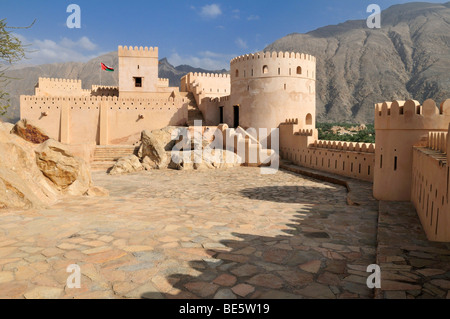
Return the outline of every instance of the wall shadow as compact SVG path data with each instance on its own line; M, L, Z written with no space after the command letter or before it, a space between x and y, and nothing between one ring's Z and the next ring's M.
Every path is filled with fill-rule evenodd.
M366 286L366 279L371 274L366 273L367 266L375 263L375 255L378 211L368 211L362 206L347 206L345 189L339 186L327 188L321 188L298 186L272 186L240 189L241 196L253 200L288 203L304 204L303 208L294 210L290 222L279 227L278 236L258 235L233 232L234 239L220 240L216 248L203 249L204 255L188 263L196 275L183 273L167 274L166 279L174 288L166 293L144 293L141 298L196 299L231 299L235 298L254 299L285 299L322 298L326 299L343 298L373 298L373 291ZM342 198L337 202L330 194L337 191ZM271 223L267 222L266 226L270 229Z

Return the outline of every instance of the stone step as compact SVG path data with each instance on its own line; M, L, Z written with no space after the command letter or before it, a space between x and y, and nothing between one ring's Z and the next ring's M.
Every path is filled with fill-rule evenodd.
M91 171L107 171L115 165L116 161L99 161L97 162L92 162L91 165Z

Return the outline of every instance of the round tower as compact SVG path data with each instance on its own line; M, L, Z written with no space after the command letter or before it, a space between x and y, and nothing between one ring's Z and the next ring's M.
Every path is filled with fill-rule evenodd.
M316 116L316 97L315 93L316 71L316 58L310 55L286 52L264 52L237 57L231 61L231 105L234 109L234 126L238 125L244 128L262 128L273 129L278 128L280 124L291 118L299 119L299 126L306 129L314 129Z

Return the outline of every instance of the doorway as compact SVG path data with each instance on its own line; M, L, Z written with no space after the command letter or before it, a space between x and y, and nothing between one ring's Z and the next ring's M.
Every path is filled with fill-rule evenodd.
M239 120L239 106L234 106L234 128L238 128L239 126L240 121Z
M224 107L222 106L223 107L219 107L219 111L220 117L219 124L223 124L224 122Z

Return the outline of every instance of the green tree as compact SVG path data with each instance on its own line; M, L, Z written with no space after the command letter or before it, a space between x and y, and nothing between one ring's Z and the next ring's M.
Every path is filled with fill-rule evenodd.
M3 88L4 88L10 79L5 74L6 69L7 71L8 66L25 58L25 48L20 39L13 33L12 29L23 29L30 28L34 23L27 27L22 28L12 27L8 27L6 19L1 19L0 22L0 116L5 115L7 110L9 106L10 100L8 93L5 92Z

